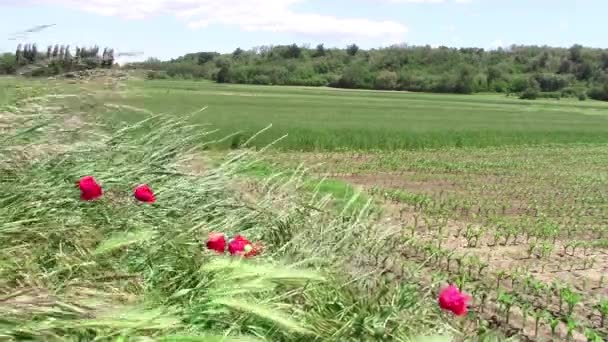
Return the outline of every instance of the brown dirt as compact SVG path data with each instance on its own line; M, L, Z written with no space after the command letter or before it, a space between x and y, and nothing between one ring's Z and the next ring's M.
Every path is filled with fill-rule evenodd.
M398 189L404 189L411 192L422 193L436 193L448 191L452 192L457 190L458 188L456 184L452 182L437 179L421 181L413 179L414 173L397 174L387 173L378 173L370 175L368 174L363 174L344 176L338 178L352 184L363 186L364 188L379 187Z
M502 271L512 272L519 269L526 269L533 274L535 278L546 283L557 282L570 285L581 292L586 294L601 295L605 295L606 290L599 286L601 277L608 271L608 256L600 249L589 249L585 256L580 250L573 255L563 255L564 241L557 240L551 253L541 258L537 256L528 257L528 245L522 237L516 243L510 242L505 245L493 245L493 238L489 236L481 238L476 247L467 248L467 240L461 236L456 236L459 230L463 231L469 225L479 228L476 223L466 219L460 220L448 219L445 230L442 236L438 237L436 231L424 226L423 215L404 204L397 204L388 201L383 204L384 215L381 219L388 223L397 223L401 226L413 225L416 220L418 225L417 233L423 240L434 241L440 238L444 241L442 245L443 249L455 251L459 255L476 256L489 265L488 270L492 275ZM409 180L406 175L382 174L339 177L344 180L368 189L377 186L394 188L396 184L401 187L413 192L434 193L456 188L453 183L437 181L426 182ZM575 311L579 317L594 317L595 313L590 303L582 302ZM522 328L523 316L520 312L513 315L511 326ZM528 319L527 329L522 333L529 338L533 337L534 320ZM584 258L595 257L596 261L592 268L582 269ZM575 334L574 341L585 341L584 335ZM562 324L559 329L561 337L566 335L566 328ZM542 330L543 336L551 336L546 328ZM598 325L597 319L592 319L593 324ZM523 214L523 210L516 213Z

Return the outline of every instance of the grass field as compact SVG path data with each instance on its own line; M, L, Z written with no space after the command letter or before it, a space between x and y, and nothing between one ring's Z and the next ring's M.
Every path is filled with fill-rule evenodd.
M591 101L555 100L524 101L499 95L474 95L470 96L358 91L295 87L275 87L228 85L189 81L129 82L129 94L123 103L157 112L167 112L179 115L196 111L208 105L208 110L195 117L195 122L212 124L224 134L243 130L243 140L271 123L274 128L254 141L254 145L262 146L285 134L289 136L276 146L286 150L386 150L454 147L476 147L557 143L608 143L608 103Z
M4 172L0 184L10 190L0 193L0 203L17 203L0 207L0 271L4 282L0 282L0 306L17 310L10 318L12 331L38 336L33 327L21 323L32 314L10 295L22 288L42 288L79 307L85 299L74 294L74 284L112 295L99 298L104 307L138 303L157 310L175 306L186 308L145 322L135 320L129 329L103 316L73 321L74 311L61 306L61 320L45 333L78 332L87 324L95 326L90 336L162 336L188 333L255 337L275 341L409 341L420 335L440 333L452 340L498 341L502 335L525 341L602 341L608 339L608 279L608 104L591 101L525 101L494 95L460 96L302 88L222 85L188 81L128 81L122 87L105 82L26 81L0 80L5 103L21 97L26 119L34 112L61 119L54 127L71 133L29 131L3 143ZM203 267L214 259L196 247L208 232L220 229L233 234L241 228L267 246L266 252L242 278L227 264ZM474 297L466 320L442 315L434 305L438 289L449 281ZM107 180L108 200L89 206L69 198L73 179L84 173L94 173ZM252 149L212 150L205 143L236 131L245 132L241 140L229 139L219 145L234 145L271 123L273 127L252 142L259 148L288 133L276 148L260 153ZM135 205L119 190L140 182L157 183L162 205L150 209ZM77 98L54 98L42 106L29 95L49 92L82 94ZM13 125L0 128L13 133L37 123L11 114ZM227 272L224 279L238 279L224 293L214 278L220 269ZM49 199L44 189L54 188L59 197ZM261 291L250 282L267 284L269 291ZM61 235L44 227L60 227ZM67 246L63 234L76 242ZM29 153L14 153L19 145ZM133 126L125 126L143 119L150 120ZM38 253L33 246L47 246ZM21 263L8 262L19 256Z

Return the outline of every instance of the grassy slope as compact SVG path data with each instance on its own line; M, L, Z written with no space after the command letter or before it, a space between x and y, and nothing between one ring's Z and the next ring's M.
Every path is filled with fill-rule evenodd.
M40 95L50 90L24 89L5 98L17 112L2 115L4 129L0 146L0 275L0 334L18 339L60 340L69 337L81 340L111 340L122 337L152 336L178 342L176 335L196 336L198 341L224 340L223 336L282 341L318 340L322 341L367 340L394 338L403 340L416 334L446 331L433 300L432 287L420 287L416 282L386 283L369 261L370 252L384 253L390 238L385 227L376 227L362 214L355 222L327 210L322 216L327 199L301 196L294 190L307 184L297 177L274 181L268 179L244 189L236 172L252 161L255 155L225 155L230 162L198 171L190 162L202 151L195 145L204 139L205 128L186 125L169 116L159 116L144 123L113 130L112 126L88 126L84 115L76 126L73 115L84 108L94 108L91 114L103 115L102 107L73 98L63 103L68 107L56 106L57 99L41 98L32 102L25 93ZM241 263L207 252L203 242L210 231L225 231L230 237L239 231L267 246L263 256ZM105 187L104 199L93 203L80 202L73 182L86 173L95 175ZM151 206L136 204L129 191L141 181L151 184L158 196L158 203ZM26 131L41 122L49 123L40 130ZM107 102L109 94L101 92L100 98Z
M205 82L181 81L163 81L145 82L131 82L131 94L123 102L157 112L188 113L209 105L208 110L197 116L196 121L212 124L226 133L244 130L247 136L271 123L274 128L255 141L261 147L286 133L290 135L277 145L292 150L432 148L450 146L470 146L475 147L523 144L588 142L608 142L608 104L594 101L554 100L525 101L496 95L480 95L468 96L338 90L294 87L267 87L232 85L221 85ZM137 119L133 113L117 113L123 119Z

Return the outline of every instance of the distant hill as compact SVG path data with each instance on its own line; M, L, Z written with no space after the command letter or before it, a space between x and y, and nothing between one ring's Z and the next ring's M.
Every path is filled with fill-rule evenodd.
M540 97L576 97L583 100L588 96L600 100L608 100L608 49L587 48L577 44L567 49L543 46L517 46L489 51L477 48L458 48L398 45L380 49L364 50L353 44L343 49L329 49L319 44L315 49L293 45L265 46L246 51L239 48L229 55L210 52L191 53L170 61L149 60L145 62L130 64L126 67L150 70L148 78L203 78L222 83L323 86L346 88L418 91L423 92L456 93L497 92L517 95L523 98L532 99Z

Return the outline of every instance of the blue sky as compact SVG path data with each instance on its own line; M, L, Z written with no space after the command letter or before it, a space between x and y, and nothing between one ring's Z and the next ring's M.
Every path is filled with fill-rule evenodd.
M513 44L531 44L559 46L570 46L575 43L596 47L608 47L605 22L608 11L608 1L604 0L334 0L31 0L0 0L0 52L12 51L18 43L36 43L43 47L49 44L94 45L114 47L119 52L142 51L144 55L137 58L157 57L165 59L196 51L231 51L238 47L249 48L256 46L294 43L315 45L322 42L329 46L342 46L354 42L365 48L385 46L395 43L406 43L416 45L476 46L488 49ZM11 40L16 33L41 24L57 24L47 29Z

